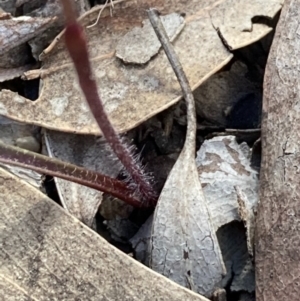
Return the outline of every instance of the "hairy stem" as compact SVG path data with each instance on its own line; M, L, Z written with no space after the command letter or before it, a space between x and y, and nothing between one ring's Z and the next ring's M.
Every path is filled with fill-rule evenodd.
M137 191L145 201L149 201L152 203L156 201L156 195L150 182L142 167L132 154L128 146L122 142L112 125L104 109L103 104L99 95L96 82L94 78L89 59L87 45L83 30L80 24L76 20L76 16L71 3L70 0L62 0L63 3L66 20L65 43L76 69L80 85L87 102L96 121L104 136L110 145L116 155L122 163L135 183Z
M134 191L127 187L125 183L96 172L62 161L38 154L27 150L7 145L1 142L0 143L0 162L3 163L14 165L30 169L40 173L49 175L67 180L101 191L108 193L118 198L135 207L141 207L145 205L135 196Z

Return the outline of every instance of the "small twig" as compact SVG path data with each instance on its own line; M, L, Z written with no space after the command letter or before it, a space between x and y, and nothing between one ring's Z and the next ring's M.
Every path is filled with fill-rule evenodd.
M191 149L195 150L196 126L196 112L194 99L193 94L188 81L181 64L175 51L173 46L170 41L156 9L148 9L148 16L155 32L158 38L161 43L164 50L175 73L180 85L186 102L187 108L187 131L185 144L189 143Z
M100 19L100 17L103 11L107 6L108 5L108 1L110 1L111 6L110 7L110 13L112 17L112 9L114 9L114 5L113 0L106 0L105 4L103 5L102 6L102 7L99 12L96 20L93 24L87 26L86 28L91 28L97 25Z
M118 198L135 207L142 207L145 205L134 195L134 191L127 187L125 183L96 172L62 161L19 148L7 145L1 142L0 143L0 162L3 163L30 169L40 173L49 175L67 180L101 191L108 193Z

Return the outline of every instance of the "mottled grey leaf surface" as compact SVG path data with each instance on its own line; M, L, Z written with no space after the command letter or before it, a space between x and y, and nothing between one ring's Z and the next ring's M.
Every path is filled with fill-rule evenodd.
M216 232L219 227L235 220L240 220L238 201L237 188L246 195L246 207L248 211L252 211L256 208L258 200L258 176L256 171L251 168L250 164L249 147L245 144L238 145L234 136L225 136L221 137L215 137L209 140L205 140L197 154L196 162L200 178L207 203Z

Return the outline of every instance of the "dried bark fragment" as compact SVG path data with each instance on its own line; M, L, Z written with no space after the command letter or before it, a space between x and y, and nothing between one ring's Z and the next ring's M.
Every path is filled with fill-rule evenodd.
M23 17L14 18L6 20L2 20L0 26L0 38L1 36L0 45L0 53L2 54L17 46L18 46L28 41L37 35L41 34L45 30L55 21L56 17L48 18L34 18L26 16L21 16Z
M207 140L203 143L200 149L197 153L196 161L199 174L206 200L213 222L216 232L219 227L235 220L241 220L238 211L238 201L237 186L245 195L245 207L250 213L256 207L258 196L258 181L257 172L251 168L249 159L245 153L245 149L249 151L249 146L245 148L243 144L239 145L234 136L226 136L224 137L214 137L213 139Z
M116 56L123 60L124 62L129 63L143 64L148 62L153 56L157 54L161 46L149 21L150 20L144 20L142 28L136 27L126 34L124 36L118 43L116 50ZM184 18L178 14L174 13L162 17L162 21L169 37L171 42L174 40L184 27Z
M300 257L299 253L300 243L299 233L300 225L300 182L299 177L300 155L300 107L299 103L300 91L299 71L300 43L299 39L300 17L300 0L287 0L282 11L269 57L265 75L264 88L262 135L262 156L260 202L258 207L256 231L256 295L257 301L279 300L284 301L299 300L300 290Z

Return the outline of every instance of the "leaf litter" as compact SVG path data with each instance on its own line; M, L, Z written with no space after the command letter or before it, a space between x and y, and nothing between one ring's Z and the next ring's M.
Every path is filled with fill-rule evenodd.
M167 2L163 4L145 0L139 2L138 8L132 1L124 1L114 4L114 15L110 17L110 4L102 11L101 20L96 26L86 29L89 45L91 59L95 67L95 76L101 91L101 95L110 118L116 129L123 132L132 128L177 102L180 98L180 88L174 77L166 59L161 52L145 65L128 65L121 62L115 55L115 51L119 42L130 30L141 25L145 17L145 9L151 6L158 7L163 14L170 13L170 7ZM41 57L43 64L42 68L39 72L43 81L40 97L33 103L20 96L13 104L9 99L16 99L16 95L8 90L3 90L0 96L1 108L1 114L20 121L36 124L47 128L76 133L100 134L97 126L83 101L81 92L78 87L73 69L61 39L56 39L44 53ZM219 25L225 28L227 24L219 24L223 18L224 6L228 12L228 7L239 14L238 20L230 19L230 28L234 28L234 22L238 22L243 17L251 18L257 15L261 15L261 3L256 2L251 15L238 3L232 3L228 0L222 1L222 5L215 1L200 2L192 1L184 5L180 1L172 3L171 10L185 12L185 26L174 42L175 47L193 90L219 70L231 60L232 55L223 44L216 29ZM272 28L260 23L260 31L253 26L248 44L266 35ZM82 16L81 21L86 28L98 15L98 11L94 9ZM239 30L234 31L234 37L241 39L247 41L248 33L238 26ZM268 16L274 16L278 11L282 1L273 1ZM58 113L54 108L58 106L62 107L62 111ZM243 46L248 43L244 41Z
M110 17L108 17L108 12L106 12L106 15L104 11L104 14L102 16L100 24L98 25L100 28L101 26L105 26L110 29L108 31L110 31L109 34L111 34L112 37L113 30L116 30L117 33L119 33L118 30L119 28L117 26L112 26L114 28L112 29L109 27ZM110 76L110 81L115 80L117 76L119 76L119 67L111 70L113 74L109 73L108 71L105 76ZM270 29L268 26L262 26L263 30L261 31L258 30L256 31L256 28L253 27L254 35L257 34L257 37L261 35L265 35ZM56 63L54 59L52 62L50 62L51 65L53 63L54 64L53 74L54 72L57 72L58 76L60 76L60 78L62 78L62 73L58 73L62 71L60 71L57 63L60 62L60 59L57 60L57 57L56 58ZM54 43L54 47L57 47L57 48L54 48L54 50L51 50L52 46L49 48L50 49L50 54L51 54L51 51L54 51L55 55L60 55L60 52L62 48L62 45L59 44L58 42L58 46L56 46L57 42ZM92 22L92 19L95 19L93 14L95 12L95 16L96 16L96 11L98 13L98 10L93 10L91 14L90 13L86 14L86 16L91 16L89 17L89 20L86 21L87 23L91 23ZM122 37L123 32L120 32L120 34L118 35L115 32L114 35L116 36L116 40L112 42L110 41L111 44L113 44L112 49L115 49L114 47L119 39L119 37ZM191 16L195 16L191 13L195 11L195 9L190 6L184 7L185 11L187 12L188 15L190 12ZM101 49L95 47L91 51L92 52L92 55L94 51L94 54L97 54L97 52L105 56L105 51L104 52L101 52ZM135 25L140 26L143 18L141 18L141 16L138 16L138 18L136 19L136 22L133 22ZM132 69L134 69L133 66L129 66L129 69L128 66L122 66L121 71L123 67L123 73L125 68L128 68L130 72L126 73L127 76L131 74ZM32 104L24 100L22 97L15 97L15 99L21 101L21 102L29 105L30 104L32 109ZM203 82L204 78L207 79L211 74L216 72L216 70L212 71L213 72L205 75L204 76L202 75L202 81L200 81L200 83ZM58 110L59 109L52 105L53 108L56 108L56 114L59 114L61 111L60 110L64 110L63 108L65 104L64 102L62 103L62 108ZM128 122L125 121L125 125L123 129L121 129L123 131L127 130L128 128L134 127L130 125L128 126ZM48 76L47 72L45 72L43 76L45 76L44 80L43 80L43 85L46 84L47 85L47 76ZM116 86L112 85L110 86L110 89L111 91L114 91L114 89L121 90L119 89L119 86L116 85ZM73 80L73 85L70 86L71 87L71 90L73 89L74 85L78 93L78 86L76 86L75 80ZM209 1L205 2L205 4L203 3L203 6L207 5L208 8L214 1L210 1L210 4ZM245 34L245 32L239 32L238 35L240 34L241 36L246 37L248 34L249 37L249 32ZM186 28L183 29L183 32L177 38L174 43L176 48L176 44ZM84 104L82 105L79 101L79 108L84 108L84 111L86 111L86 108ZM47 50L45 57L46 57L45 65L44 66L47 71ZM32 123L35 123L34 114L33 113L31 117L33 118L30 122ZM165 93L167 95L167 97L173 98L172 93ZM153 116L155 114L163 109L162 108L159 109L156 108L154 110L158 110L154 112ZM111 50L108 48L105 49L106 45L101 45L102 49L104 48L104 50ZM131 81L129 83L131 84L132 82L134 85L136 80L135 79L131 79ZM124 8L124 6L131 5L125 2L130 2L130 1L124 2L124 6L121 5ZM208 21L208 15L203 13L202 18L204 16L204 19L205 19L205 15ZM170 71L172 70L168 69L167 77L170 77ZM159 55L155 56L155 59L159 58L159 56L163 56L161 55L161 51ZM92 133L99 133L97 129L93 132L93 130L89 132L92 132ZM145 120L145 118L148 118L151 114L146 117L142 116L142 119ZM49 113L44 111L46 119L48 115L47 114ZM101 80L102 84L100 86L104 86L104 80ZM178 84L175 83L176 89L179 89ZM112 98L115 98L115 94L112 94L108 96L112 96ZM162 66L163 69L166 69L165 67L167 64L164 64ZM138 110L135 110L135 112L144 112L138 109ZM213 31L211 31L215 33L216 32L216 28L213 28ZM230 55L231 58L231 54L229 52L227 52L227 56ZM71 67L65 68L69 70L73 69ZM50 95L50 88L51 88L50 84L48 93ZM215 27L219 25L216 23L213 24ZM182 8L182 6L180 6L180 4L175 4L178 5L179 8ZM62 126L59 130L65 130ZM106 41L108 39L104 38L100 38ZM64 55L61 56L58 56L58 58L64 57ZM80 111L77 111L77 114L81 114ZM141 3L141 8L145 4ZM100 66L98 70L100 71L102 67ZM110 83L108 81L105 83L105 85ZM241 196L241 193L238 192L239 197ZM221 32L223 37L226 35ZM116 11L116 14L118 18L118 12ZM144 68L144 66L140 66L139 68ZM174 77L172 79L175 82L176 81ZM224 259L227 267L227 261ZM235 46L232 46L234 43L231 44L231 47L235 47ZM59 84L55 85L55 87L58 87ZM77 124L73 122L73 126ZM151 65L151 68L153 68L154 65ZM21 119L26 122L26 119ZM209 16L210 19L212 17L212 15ZM101 25L101 23L103 21L104 24ZM208 38L204 38L204 40L207 40ZM96 45L96 41L94 41L95 44L93 46ZM165 105L166 108L169 104ZM108 51L106 51L106 53L110 53ZM131 99L137 99L136 97ZM55 101L57 101L57 99L53 101L55 103ZM140 123L140 121L136 123L137 124ZM275 12L277 8L275 10L272 11ZM229 39L227 38L227 43ZM62 69L66 67L63 66ZM147 97L142 99L147 99ZM133 109L129 107L129 111L130 109ZM72 131L74 131L74 126ZM189 279L189 282L191 280L191 278ZM277 3L280 3L280 1L277 2ZM252 39L253 42L255 39ZM178 172L181 173L181 170ZM185 19L187 19L189 15ZM183 47L181 46L177 48ZM182 53L180 51L177 52ZM116 81L118 85L118 81ZM101 91L102 91L102 87L101 87ZM178 96L178 100L180 96ZM140 73L138 74L139 77ZM76 133L77 129L75 130ZM215 7L215 5L212 6ZM124 15L124 12L123 12L123 15ZM234 33L237 34L237 32ZM226 47L222 49L225 49ZM185 53L185 56L186 56L186 53ZM50 55L50 58L51 58L51 55ZM97 62L97 60L94 61ZM55 68L58 68L55 70ZM52 71L50 71L50 74ZM198 81L200 77L198 78ZM43 89L44 89L44 86L43 86ZM178 93L178 95L181 93ZM112 108L114 105L112 105ZM22 107L22 110L24 106ZM120 116L123 116L123 115L120 115ZM50 128L53 128L50 126ZM56 49L56 51L54 51ZM151 62L149 64L151 64ZM151 91L153 93L153 91ZM146 103L148 105L148 103Z

